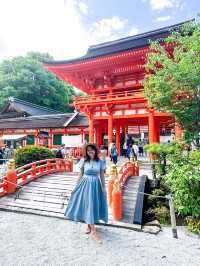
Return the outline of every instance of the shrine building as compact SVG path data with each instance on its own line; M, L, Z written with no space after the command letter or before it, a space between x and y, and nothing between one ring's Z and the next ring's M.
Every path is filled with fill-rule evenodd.
M179 127L175 126L174 119L169 113L154 111L148 107L147 100L143 94L143 82L145 78L145 66L147 55L150 50L149 46L151 41L157 40L161 43L171 32L179 30L183 23L174 25L125 38L96 45L89 47L87 54L79 58L63 61L46 62L44 65L46 69L54 73L61 79L84 92L86 95L82 97L76 97L74 103L75 108L87 115L89 123L89 140L98 144L99 146L103 144L106 135L108 140L107 146L115 140L119 152L121 150L126 134L130 134L137 131L140 138L147 137L149 143L156 143L160 141L160 132L167 130L172 133L175 132L176 137L179 139L182 133ZM169 45L165 44L166 49L174 49Z
M85 114L77 112L71 113L61 113L55 110L45 107L41 106L25 101L12 97L10 97L5 105L0 112L0 147L4 147L6 144L9 148L12 144L15 148L19 145L21 146L32 145L46 146L50 148L56 148L63 144L66 136L73 136L79 136L79 143L84 143L85 135L88 134L88 120ZM66 143L66 147L73 147L72 143Z

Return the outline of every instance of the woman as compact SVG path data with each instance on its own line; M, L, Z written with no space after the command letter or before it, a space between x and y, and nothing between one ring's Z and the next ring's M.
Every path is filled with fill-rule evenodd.
M103 243L99 237L96 232L95 224L102 220L106 223L108 222L108 215L107 198L106 194L104 173L105 167L105 163L98 158L98 152L97 148L95 144L87 144L84 148L84 159L81 159L79 163L80 173L78 177L77 184L74 190L72 191L70 199L64 214L66 218L76 221L83 221L87 224L86 233L89 234L91 233L91 237L99 243Z

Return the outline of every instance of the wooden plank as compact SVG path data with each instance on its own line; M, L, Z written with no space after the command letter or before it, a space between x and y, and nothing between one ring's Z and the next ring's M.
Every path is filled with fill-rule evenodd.
M13 201L18 201L19 199L22 200L27 200L39 202L49 203L53 203L62 204L63 201L68 199L66 198L70 196L70 195L65 196L59 195L60 196L55 196L43 194L22 194L24 195L20 195L19 198L15 198L14 196L12 197ZM11 199L11 197L8 198Z
M29 187L39 187L43 188L58 189L62 190L65 189L67 187L73 187L69 185L68 186L66 185L67 186L59 185L55 185L57 186L50 184L41 184L38 182L39 183L33 182L32 181L29 185Z
M19 193L20 198L21 197L25 194L36 194L41 195L39 194L44 195L44 194L46 195L59 196L63 194L64 193L70 195L71 195L71 192L67 190L66 192L47 191L39 190L34 190L30 189L30 190L27 189L22 191Z
M67 188L67 187L63 189L46 188L44 188L42 186L42 188L38 186L34 186L32 187L25 187L25 189L24 188L21 190L27 191L25 190L33 191L43 191L50 192L55 193L53 192L58 193L62 193L66 191L72 191L72 190L71 188Z

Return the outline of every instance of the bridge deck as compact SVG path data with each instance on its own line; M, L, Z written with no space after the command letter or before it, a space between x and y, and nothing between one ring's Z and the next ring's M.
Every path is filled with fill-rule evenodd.
M61 173L57 174L52 174L45 176L39 178L29 183L15 193L4 197L0 198L0 209L42 215L61 218L65 218L63 214L66 207L68 203L68 199L70 196L70 194L75 185L77 173ZM141 177L137 176L135 177L130 177L122 191L123 195L123 201L122 205L123 209L123 219L120 221L114 221L112 218L112 211L109 207L109 221L108 225L117 226L131 229L135 229L140 230L142 225L134 224L133 225L135 209L137 198L137 193L139 188L140 182ZM106 186L108 181L106 177Z

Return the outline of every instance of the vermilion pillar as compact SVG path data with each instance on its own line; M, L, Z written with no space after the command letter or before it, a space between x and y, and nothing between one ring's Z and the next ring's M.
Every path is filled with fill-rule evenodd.
M110 147L110 143L112 143L113 135L113 115L111 110L108 114L108 148Z
M149 144L156 143L158 142L158 137L156 125L154 113L151 110L149 113L148 122L149 126L148 124L149 134Z
M93 114L91 111L88 116L89 122L89 141L90 143L94 143L94 123Z
M95 127L95 142L99 148L99 127Z
M4 140L0 139L0 147L4 147ZM4 136L3 135L3 132L1 130L0 132L0 137Z
M98 128L99 134L99 146L103 145L102 144L102 127L100 124Z
M156 142L160 143L160 123L158 120L155 125L156 129L155 127L156 131Z
M119 156L120 156L120 125L117 125L116 128L116 145Z
M22 145L24 148L27 144L27 139L23 139L22 141Z
M177 141L181 141L183 138L183 131L179 124L177 122L175 125L175 136Z
M48 143L48 147L51 148L53 147L53 135L51 131L49 134Z
M84 133L82 128L81 131L81 143L84 143Z
M33 144L37 145L41 144L39 142L39 135L38 137L39 133L39 130L36 130L35 135L35 143Z

